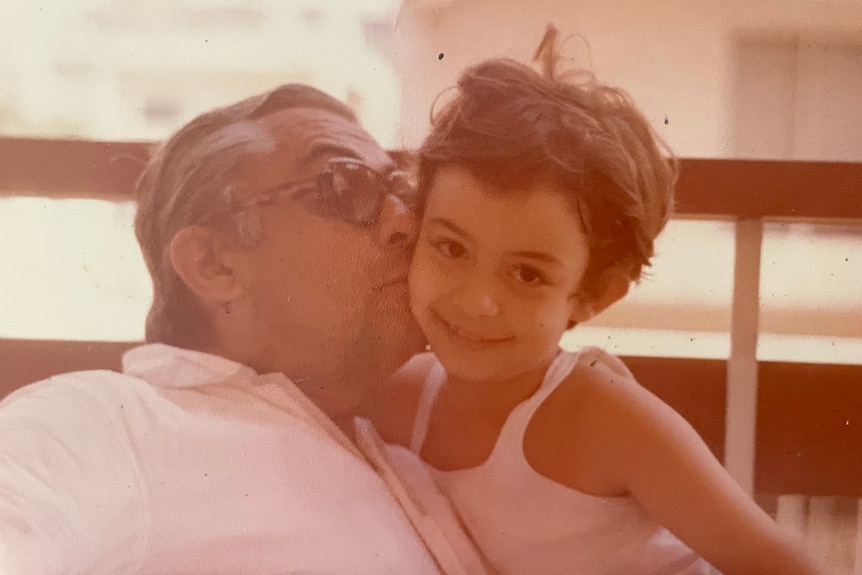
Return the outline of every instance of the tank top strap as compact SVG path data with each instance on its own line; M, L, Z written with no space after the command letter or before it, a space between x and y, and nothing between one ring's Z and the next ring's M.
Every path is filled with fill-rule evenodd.
M416 454L420 454L426 439L430 423L430 419L437 396L446 378L445 369L440 362L435 360L425 377L413 424L410 445L410 451Z
M539 407L547 398L571 373L578 361L581 355L581 351L571 352L561 350L551 363L547 369L541 385L525 403L535 404L533 411Z
M578 360L580 352L572 352L560 351L550 365L539 388L528 398L514 409L504 424L501 435L515 439L522 438L528 424L536 410L571 372ZM420 398L418 403L411 436L410 449L415 454L420 454L425 442L435 401L446 379L445 369L438 360L427 373Z
M537 410L551 394L571 373L578 361L581 352L569 352L561 350L549 366L539 387L531 396L514 408L501 429L498 445L521 445L528 425Z

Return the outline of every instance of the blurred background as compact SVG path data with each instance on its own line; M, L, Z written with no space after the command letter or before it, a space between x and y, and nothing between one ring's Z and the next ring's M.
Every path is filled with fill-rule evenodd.
M847 0L659 0L655 1L489 0L152 0L144 5L130 0L0 0L0 135L134 141L159 140L202 111L285 82L308 82L348 102L384 146L396 148L417 146L427 129L431 104L464 67L483 58L502 55L528 60L550 21L569 37L564 50L567 65L591 68L604 82L626 88L677 154L684 157L862 161L862 2ZM0 337L128 341L140 339L151 290L131 229L132 205L106 201L0 197ZM728 354L733 265L733 223L676 219L659 239L654 268L629 298L566 337L565 344L598 343L617 353L725 358ZM852 363L862 359L862 234L858 228L774 221L765 225L762 260L759 359Z

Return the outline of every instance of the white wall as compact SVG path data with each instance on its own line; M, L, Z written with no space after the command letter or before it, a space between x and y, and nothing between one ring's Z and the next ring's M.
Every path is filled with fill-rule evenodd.
M571 40L567 48L578 64L592 63L592 69L605 82L627 89L678 155L693 157L727 157L740 155L734 141L735 91L741 87L736 59L738 39L768 34L802 39L803 43L836 41L862 44L862 1L831 2L812 0L652 0L607 0L600 2L581 0L404 0L399 21L399 44L397 65L402 82L402 143L415 146L428 128L428 112L435 95L454 83L460 69L484 58L503 55L528 60L542 36L546 24L553 21L563 34L580 34L589 44L588 56L582 41ZM815 84L807 98L814 106L821 93ZM828 57L816 66L831 62L846 75L839 61ZM777 142L773 155L782 153L781 142Z
M366 41L368 21L386 22L396 12L400 0L147 0L0 0L0 133L44 137L79 137L101 139L161 139L202 111L290 82L310 83L354 105L367 128L388 147L395 143L398 117L398 84L389 60ZM154 105L164 112L161 116L148 113Z

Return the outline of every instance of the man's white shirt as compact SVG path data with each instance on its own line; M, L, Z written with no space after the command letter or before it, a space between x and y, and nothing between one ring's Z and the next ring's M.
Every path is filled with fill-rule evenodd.
M207 574L437 574L438 570L387 487L337 427L282 374L259 375L247 367L217 356L151 343L129 351L123 358L123 373L92 371L61 375L16 391L0 404L0 574Z

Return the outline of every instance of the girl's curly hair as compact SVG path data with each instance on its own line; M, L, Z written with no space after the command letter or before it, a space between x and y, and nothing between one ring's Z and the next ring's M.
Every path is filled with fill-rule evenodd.
M620 268L635 282L652 259L654 238L663 230L672 209L673 193L678 171L676 159L623 90L600 84L592 73L584 70L559 71L557 29L550 25L533 58L540 63L541 72L509 59L491 59L466 69L459 77L454 97L438 113L432 113L432 130L418 152L419 188L425 198L440 167L455 165L469 170L475 177L503 191L514 192L540 182L549 182L566 191L589 239L590 259L581 287L588 292L601 290L603 273L610 268Z

